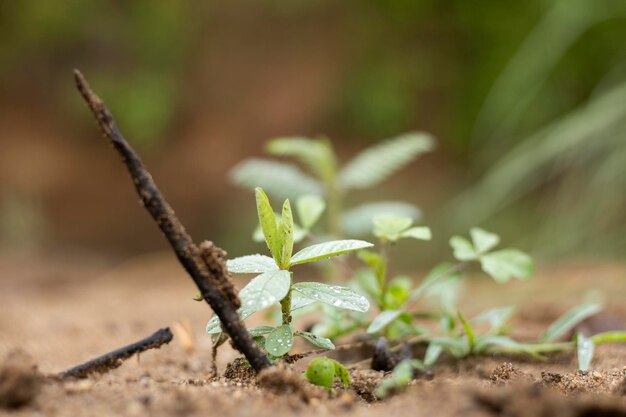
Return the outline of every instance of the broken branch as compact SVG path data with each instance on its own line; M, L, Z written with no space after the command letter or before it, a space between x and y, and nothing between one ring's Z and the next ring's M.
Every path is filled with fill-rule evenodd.
M202 245L202 249L195 244L170 206L166 201L139 157L120 132L111 114L103 102L91 89L80 71L74 70L75 81L78 89L95 116L102 131L119 153L129 172L143 204L155 221L171 245L180 263L192 278L203 297L220 319L224 330L231 338L233 346L242 353L257 372L272 365L269 361L252 340L236 311L240 302L228 276L224 258L225 252L213 244Z
M78 378L86 378L89 374L96 373L105 373L120 366L125 360L138 353L151 349L160 348L163 344L167 344L172 340L173 336L169 328L164 328L159 330L150 336L132 344L123 347L81 364L71 368L58 374L61 378L73 377Z

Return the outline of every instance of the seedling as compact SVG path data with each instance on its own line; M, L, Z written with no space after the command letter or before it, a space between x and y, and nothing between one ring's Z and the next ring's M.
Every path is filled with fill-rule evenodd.
M227 261L229 272L245 274L259 274L248 283L240 292L241 306L238 312L242 320L259 311L279 303L281 307L281 324L275 327L263 326L252 328L248 330L253 339L274 358L281 357L288 353L294 342L294 337L300 337L312 344L323 349L335 349L332 341L308 332L294 331L292 323L292 312L316 302L324 303L335 308L361 312L366 312L370 307L367 299L350 288L313 282L305 282L293 283L291 268L296 265L313 262L370 247L374 244L360 240L338 240L312 245L293 254L294 238L294 222L289 199L284 201L280 220L274 212L264 190L258 187L255 191L258 217L266 244L272 257L259 254L240 257ZM222 334L219 318L214 316L207 325L207 332L214 335L214 342L219 343L225 340ZM305 224L310 223L314 215L300 219Z
M232 170L231 177L236 184L249 188L261 186L274 196L295 198L305 195L314 195L324 197L328 203L327 218L327 233L336 237L347 236L365 236L370 232L373 217L380 214L388 214L408 216L416 219L420 213L419 209L408 203L396 201L371 202L345 210L343 209L345 197L352 191L374 187L418 157L434 148L434 140L428 133L412 132L388 140L365 150L341 167L337 164L338 159L328 139L324 138L311 139L300 137L285 137L275 139L269 142L266 149L271 154L284 157L293 157L303 165L308 173L301 170L298 166L272 160L260 159L251 159L243 161Z
M312 384L330 389L331 390L335 379L338 379L342 384L344 388L348 388L350 383L350 377L348 372L342 364L332 359L323 357L312 359L305 373L306 377Z

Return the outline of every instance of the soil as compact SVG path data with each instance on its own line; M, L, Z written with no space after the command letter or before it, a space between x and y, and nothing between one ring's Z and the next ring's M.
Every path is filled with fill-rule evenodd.
M359 363L351 368L352 385L347 391L338 387L332 391L311 386L300 377L310 358L263 372L258 379L238 356L227 343L220 350L218 365L220 376L211 376L210 338L202 331L210 314L206 304L192 301L196 289L169 252L135 259L116 266L96 261L0 254L0 375L0 415L23 416L69 416L152 415L289 416L303 413L312 415L373 416L387 415L404 416L626 416L626 344L597 346L591 372L577 372L575 355L570 352L552 355L546 363L519 356L474 357L461 361L444 360L434 368L432 377L420 376L404 391L380 402L371 394L386 372L370 370L361 349L341 351L343 364ZM584 299L604 294L608 312L586 325L588 333L622 326L626 321L626 290L623 279L626 267L618 265L577 265L541 270L532 281L501 286L485 280L471 280L461 307L470 314L486 308L517 304L514 335L526 341L537 337L556 316ZM160 349L147 351L124 362L119 368L83 379L44 378L144 337L165 326L173 328L174 340ZM304 344L296 346L295 353L311 349Z

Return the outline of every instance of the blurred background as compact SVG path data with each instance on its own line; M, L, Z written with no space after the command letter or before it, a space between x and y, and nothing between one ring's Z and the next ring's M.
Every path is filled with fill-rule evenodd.
M619 0L528 0L520 3L485 0L359 0L283 0L214 2L42 0L0 2L0 244L5 252L119 260L167 248L166 243L141 207L119 158L101 136L74 86L71 69L79 67L113 113L126 137L137 147L160 187L196 240L212 239L235 256L263 249L250 239L255 223L254 194L231 183L228 172L244 158L265 156L264 143L275 136L327 134L343 162L373 143L413 130L427 131L437 137L437 147L376 189L351 195L350 200L402 199L420 206L424 223L433 227L434 244L406 247L400 265L433 265L445 252L449 236L479 226L498 232L506 242L549 262L576 259L624 259L626 244L626 2Z

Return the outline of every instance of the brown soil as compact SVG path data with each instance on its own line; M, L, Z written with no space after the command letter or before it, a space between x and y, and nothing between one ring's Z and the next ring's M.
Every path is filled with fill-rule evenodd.
M349 391L337 388L331 392L306 384L300 376L309 359L268 371L258 378L240 361L227 367L238 356L226 343L221 350L218 365L222 376L210 377L210 338L202 332L210 313L205 304L192 301L196 288L167 252L112 267L96 262L53 259L33 260L23 255L0 255L0 361L5 361L0 370L0 415L22 416L35 415L57 416L154 415L286 416L304 413L313 415L378 416L382 415L407 416L626 416L626 344L598 346L590 373L578 373L573 353L554 354L547 363L514 356L472 358L459 362L445 360L433 369L433 378L417 378L406 390L380 402L371 393L386 373L369 370L363 365L350 370L353 382ZM626 319L624 268L619 266L583 266L544 270L531 282L500 286L479 279L469 286L463 308L470 314L485 308L527 303L515 316L516 336L529 341L538 335L547 324L567 308L583 300L587 287L603 290L609 307L606 317L623 324ZM108 373L79 380L44 379L34 368L33 362L42 374L50 375L137 340L166 325L174 329L174 340L160 349L145 352ZM349 365L350 351L343 351L340 358ZM361 351L353 353L355 361L363 359ZM296 351L309 350L307 345L298 345ZM30 354L12 353L17 348Z

